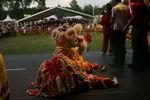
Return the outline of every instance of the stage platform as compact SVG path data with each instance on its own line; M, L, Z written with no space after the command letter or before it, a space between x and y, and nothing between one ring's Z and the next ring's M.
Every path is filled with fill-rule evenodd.
M101 52L86 52L84 55L85 60L90 62L108 66L108 67L107 71L103 73L97 70L96 73L101 76L106 77L108 76L112 78L115 76L117 77L120 83L120 85L118 88L114 88L97 90L91 90L84 92L72 95L73 94L58 97L50 99L48 99L40 97L30 96L26 94L26 90L28 89L32 89L32 87L30 84L33 80L34 82L37 72L37 70L40 65L44 60L48 60L52 58L52 54L48 54L20 55L12 55L4 56L4 59L7 71L8 77L9 86L11 93L11 99L9 100L150 100L150 66L146 68L136 69L132 69L127 67L127 65L131 63L132 57L132 53L131 51L127 51L126 59L125 61L125 65L121 67L111 66L109 65L112 64L112 56L108 55L109 54L104 55L103 56Z

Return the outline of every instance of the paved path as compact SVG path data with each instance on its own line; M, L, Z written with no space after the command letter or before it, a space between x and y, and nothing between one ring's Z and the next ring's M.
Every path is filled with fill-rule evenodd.
M98 70L96 74L100 74L102 76L111 76L109 77L117 76L120 82L120 87L118 88L107 89L99 90L92 90L82 93L74 95L69 95L51 99L49 100L150 100L150 68L144 69L131 69L127 67L127 64L131 63L131 60L132 52L128 51L126 57L125 66L121 67L122 68L112 67L108 65L112 63L111 56L107 55L101 55L101 52L89 52L85 53L85 60L90 62L93 63L98 63L102 65L106 65L108 66L108 70L104 73L100 73ZM26 89L28 89L33 88L30 86L30 82L34 81L35 78L37 73L37 69L41 63L42 61L51 59L52 58L52 54L39 54L35 55L14 55L4 56L4 59L7 71L9 82L9 87L11 91L11 99L9 100L46 100L45 98L30 96L25 93Z

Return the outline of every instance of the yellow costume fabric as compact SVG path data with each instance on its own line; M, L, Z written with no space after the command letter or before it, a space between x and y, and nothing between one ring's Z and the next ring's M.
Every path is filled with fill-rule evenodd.
M4 64L3 58L1 54L0 55L0 100L9 100L9 95L10 93L9 94L8 83L7 76Z

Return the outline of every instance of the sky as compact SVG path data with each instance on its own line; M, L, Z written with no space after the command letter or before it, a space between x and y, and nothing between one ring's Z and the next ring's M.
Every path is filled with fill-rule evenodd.
M92 4L90 5L94 6L96 5L100 7L101 7L107 3L111 1L112 0L76 0L78 4L80 7L84 7L84 5ZM58 5L58 4L62 6L63 7L70 7L69 2L70 4L71 0L46 0L46 7L54 7ZM35 3L31 5L31 7L35 7L38 5Z

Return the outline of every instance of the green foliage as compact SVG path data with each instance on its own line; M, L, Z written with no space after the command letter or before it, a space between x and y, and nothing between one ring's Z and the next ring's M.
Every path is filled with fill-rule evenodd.
M45 5L46 0L0 0L0 20L4 20L2 19L6 18L7 14L9 14L12 18L16 19L20 19L24 17L23 15L26 14L32 14L30 15L37 13L46 9L48 8L45 7L46 3ZM86 13L92 15L93 15L93 10L94 8L94 15L100 15L103 11L103 7L95 6L93 7L93 6L89 4L90 5L85 5L84 8L81 8L78 3L77 0L71 0L70 5L70 7L64 7L66 8L81 12ZM63 12L58 12L59 16L58 14L59 17L67 16L71 16L72 14L65 12L61 11ZM29 8L29 5L33 2L37 2L38 4L38 6L33 8ZM7 12L6 9L4 9L4 7L7 8ZM60 6L62 5L57 5Z
M24 9L30 6L30 5L33 0L6 0L5 4L5 8L6 6L8 10L18 9L22 9L20 8Z
M23 18L24 17L24 13L23 9L15 9L13 10L8 12L11 18L16 18L17 20Z
M39 8L33 7L35 8L28 8L24 9L24 14L32 14L30 15L37 13L46 9L49 9L47 8Z
M46 53L50 53L54 51L55 47L55 43L51 40L50 35L37 35L39 36L33 35L35 36L21 36L13 37L9 37L0 41L0 52L4 54L5 55L9 55L24 54L35 54Z
M0 10L5 9L3 8L6 3L8 0L0 0Z
M104 8L102 7L94 6L94 14L97 15L101 15L102 13L103 11L104 13Z
M0 15L0 20L2 20L6 18L7 14L7 12L2 9L0 9L0 13L1 17Z
M83 9L83 12L88 14L93 15L93 8L91 4L87 5L85 5Z
M82 10L80 6L78 4L76 0L72 0L70 3L71 10L72 9L77 11L81 11L82 13Z
M128 0L123 0L123 3L126 5L128 5Z
M34 0L32 1L36 1L38 4L37 8L46 8L46 2L45 4L46 0Z
M126 5L128 5L128 0L120 0ZM115 4L114 0L111 0L110 2L113 7Z

